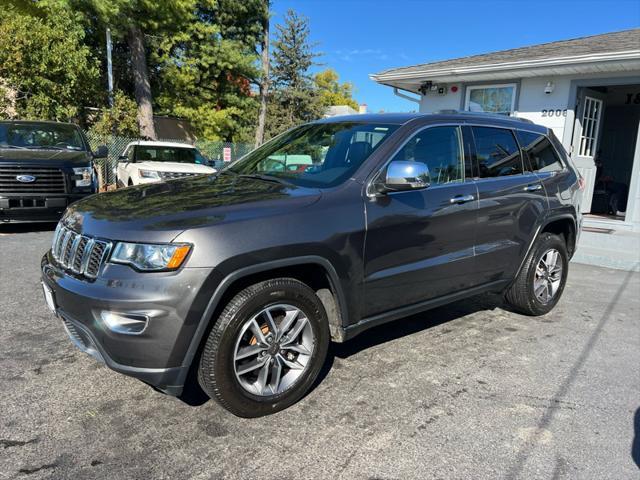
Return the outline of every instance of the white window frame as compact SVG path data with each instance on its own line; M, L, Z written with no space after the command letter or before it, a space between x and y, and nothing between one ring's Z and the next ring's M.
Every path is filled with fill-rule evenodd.
M464 110L469 112L470 96L472 90L476 90L492 88L498 88L513 87L513 93L512 100L509 113L511 114L515 113L515 108L517 93L518 83L506 83L504 84L484 84L468 85L466 86L465 99ZM489 113L494 113L492 112L486 112Z

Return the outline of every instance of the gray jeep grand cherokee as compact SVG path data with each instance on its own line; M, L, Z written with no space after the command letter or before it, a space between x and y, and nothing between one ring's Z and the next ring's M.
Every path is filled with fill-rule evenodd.
M47 301L77 346L119 372L134 376L171 395L181 395L190 371L206 393L236 415L254 417L276 412L296 402L311 388L323 364L330 340L342 343L366 329L440 305L485 292L504 292L509 303L523 314L541 315L550 311L561 297L580 226L579 203L581 178L550 130L521 120L481 114L388 114L330 118L297 127L270 141L217 174L129 188L83 199L68 208L55 233L52 248L42 259L42 280Z

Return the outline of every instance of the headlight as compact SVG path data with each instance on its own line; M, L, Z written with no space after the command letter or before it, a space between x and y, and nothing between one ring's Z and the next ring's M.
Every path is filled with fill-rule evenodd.
M160 179L159 173L157 171L149 170L144 170L140 169L139 172L139 176L142 178L156 179Z
M181 266L191 250L191 245L185 244L164 244L158 245L120 242L116 244L110 259L110 262L130 265L139 270L146 271L175 270Z
M92 185L93 179L93 170L91 166L83 167L73 168L74 173L75 177L75 183L76 187L88 187Z

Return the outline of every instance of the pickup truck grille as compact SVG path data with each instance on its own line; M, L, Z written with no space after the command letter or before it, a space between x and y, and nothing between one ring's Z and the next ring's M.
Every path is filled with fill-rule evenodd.
M59 223L54 234L51 253L56 262L65 269L77 274L85 276L89 278L96 278L104 261L105 261L111 248L111 243L79 234Z
M65 183L65 176L62 170L55 168L12 165L0 165L0 193L51 194L63 194L66 192ZM27 177L34 177L34 180L30 182L22 182L17 179L22 176Z

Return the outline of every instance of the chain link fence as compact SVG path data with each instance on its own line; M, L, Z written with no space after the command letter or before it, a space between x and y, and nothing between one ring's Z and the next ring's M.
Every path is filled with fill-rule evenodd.
M100 145L106 145L108 149L108 158L95 160L98 174L99 185L101 189L105 188L116 183L116 177L115 170L119 158L130 143L141 140L141 138L110 135L106 136L96 134L90 131L85 131L86 136L93 151ZM254 148L251 144L201 140L192 143L176 139L158 139L158 141L168 141L182 143L189 145L194 145L206 157L217 164L221 162L228 163L237 159L250 152Z

